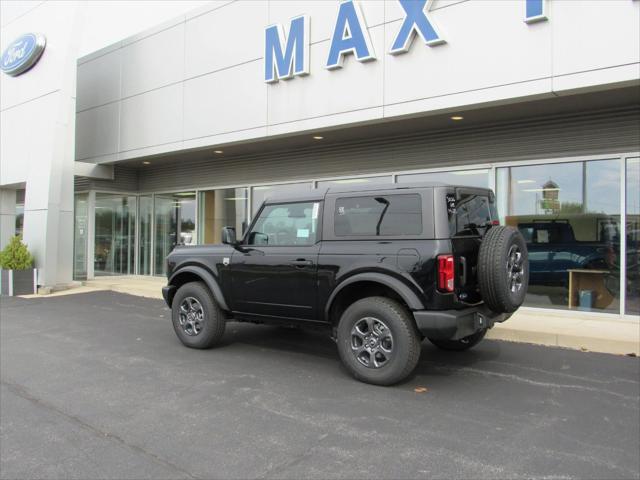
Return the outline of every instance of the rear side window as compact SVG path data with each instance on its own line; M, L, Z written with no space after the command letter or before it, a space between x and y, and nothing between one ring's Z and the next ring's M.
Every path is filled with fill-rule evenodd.
M452 204L448 195L447 201L449 212L450 233L452 235L476 234L480 228L480 233L484 233L484 229L494 221L498 220L497 211L493 194L489 195L480 195L469 193L460 193Z
M421 235L423 230L421 196L417 194L402 194L398 195L387 195L338 198L335 203L334 222L335 236L376 236Z

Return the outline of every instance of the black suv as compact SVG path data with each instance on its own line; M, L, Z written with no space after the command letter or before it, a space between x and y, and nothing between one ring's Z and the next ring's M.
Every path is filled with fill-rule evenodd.
M168 285L163 288L163 295L172 312L174 331L186 347L209 348L221 340L227 320L325 327L336 341L343 364L358 380L381 385L395 384L411 373L419 360L421 340L425 337L440 348L461 351L476 345L496 322L503 322L522 304L528 285L528 265L526 243L516 228L499 226L494 196L491 190L435 184L403 184L316 190L294 197L274 197L265 201L242 240L236 240L234 228L224 227L221 245L177 246L167 259Z

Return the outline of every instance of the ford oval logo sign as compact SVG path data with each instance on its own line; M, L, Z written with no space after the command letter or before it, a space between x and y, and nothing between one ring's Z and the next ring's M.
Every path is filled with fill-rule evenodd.
M11 76L16 76L25 72L35 65L41 56L46 46L46 38L42 34L26 33L15 40L3 51L0 63L0 69L5 73Z

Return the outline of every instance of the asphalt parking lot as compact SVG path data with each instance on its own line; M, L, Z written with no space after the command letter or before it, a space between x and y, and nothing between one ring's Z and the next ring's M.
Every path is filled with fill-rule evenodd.
M223 346L209 351L190 350L180 345L170 325L169 312L161 302L107 291L45 299L0 299L1 376L0 405L0 477L5 478L545 478L638 478L640 474L640 359L487 340L467 353L441 353L425 341L417 372L406 382L393 387L374 387L352 380L341 367L334 343L322 332L229 323ZM415 393L415 387L426 387L426 393Z

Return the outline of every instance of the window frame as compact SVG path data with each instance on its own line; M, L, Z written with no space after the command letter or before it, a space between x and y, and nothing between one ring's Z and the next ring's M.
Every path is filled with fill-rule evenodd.
M367 240L380 241L431 239L435 238L435 232L433 202L433 188L427 187L423 188L391 189L387 188L376 190L328 193L325 199L325 211L331 213L323 216L323 241L339 241L343 242ZM422 232L418 234L368 235L336 235L335 230L335 209L337 200L344 198L379 196L408 195L414 195L416 194L420 196L420 203L422 211Z
M316 246L322 239L323 200L314 199L312 200L281 201L279 202L264 202L251 222L240 243L243 247L252 248L266 248L270 247L274 248L283 247L292 248L290 247L300 248L304 248ZM301 245L302 244L264 245L253 245L247 243L250 235L265 208L275 206L299 204L305 204L308 203L319 203L318 212L316 240L314 243L305 244Z

